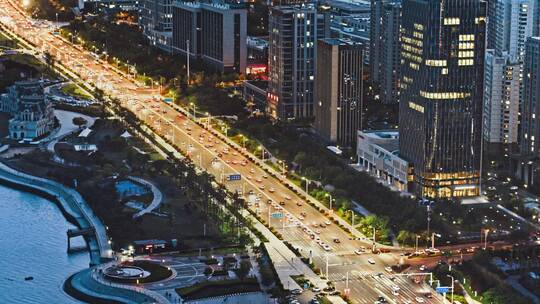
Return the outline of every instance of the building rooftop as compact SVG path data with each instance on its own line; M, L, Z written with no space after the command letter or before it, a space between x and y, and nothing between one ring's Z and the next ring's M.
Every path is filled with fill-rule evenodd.
M362 136L373 139L373 143L379 146L389 152L397 155L399 151L399 132L395 130L374 130L372 131L361 131Z
M163 240L155 239L151 239L149 240L138 240L133 242L134 244L143 246L148 245L162 245L167 244L167 242Z
M363 45L362 43L356 42L350 39L344 38L325 38L319 40L322 41L328 44L333 45L351 45L349 46L358 45Z
M268 38L256 37L252 36L248 36L246 42L247 47L255 48L261 50L268 48Z

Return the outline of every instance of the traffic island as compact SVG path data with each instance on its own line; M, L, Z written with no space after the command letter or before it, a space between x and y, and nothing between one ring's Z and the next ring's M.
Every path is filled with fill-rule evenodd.
M163 266L153 262L140 260L136 260L132 262L125 262L121 264L108 267L102 272L105 278L111 281L120 283L137 284L151 283L161 281L170 278L173 274L172 270L168 267Z

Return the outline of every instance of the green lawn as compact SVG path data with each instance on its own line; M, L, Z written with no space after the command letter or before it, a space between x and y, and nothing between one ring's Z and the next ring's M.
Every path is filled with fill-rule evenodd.
M64 94L72 96L79 99L89 99L93 98L89 95L77 85L73 83L70 83L63 86L62 86L61 90Z

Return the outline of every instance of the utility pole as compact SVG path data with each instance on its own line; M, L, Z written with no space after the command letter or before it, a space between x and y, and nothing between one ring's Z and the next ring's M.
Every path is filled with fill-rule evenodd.
M375 252L376 235L376 231L375 227L371 227L373 228L373 234L372 241L373 239L372 248L372 252Z
M190 40L187 40L186 42L187 48L186 46L187 58L187 84L189 87L190 83Z
M431 215L431 211L429 203L428 202L427 209L427 233L429 236L430 232L430 227Z

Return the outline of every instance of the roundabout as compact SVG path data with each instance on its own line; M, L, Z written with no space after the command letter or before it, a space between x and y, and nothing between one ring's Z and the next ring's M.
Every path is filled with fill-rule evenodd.
M102 275L107 280L120 283L135 284L151 283L165 280L171 278L174 274L170 267L166 267L154 262L142 260L137 260L130 262L126 262L119 264L110 266L107 268L103 269Z
M151 273L139 267L131 266L116 265L108 268L104 270L104 276L109 279L117 281L130 281L139 279L143 279L149 277Z

